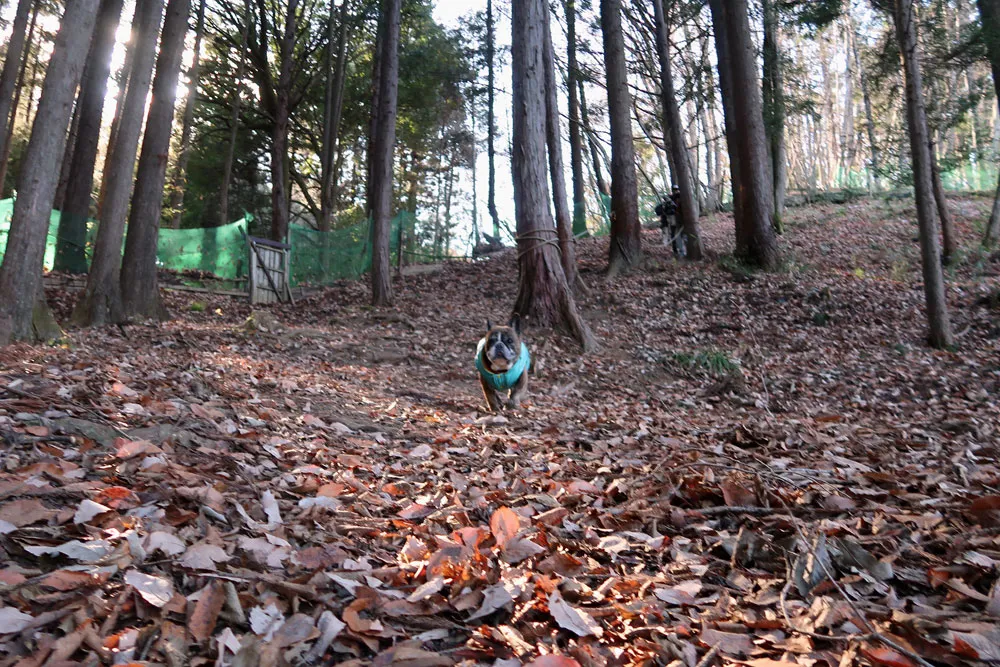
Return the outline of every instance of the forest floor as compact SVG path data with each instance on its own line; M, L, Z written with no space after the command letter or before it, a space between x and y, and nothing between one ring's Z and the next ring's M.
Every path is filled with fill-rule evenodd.
M169 292L172 322L72 332L55 346L16 345L0 351L0 604L0 667L83 664L259 665L341 663L430 667L460 663L560 667L635 664L793 666L969 664L1000 661L1000 257L965 250L947 274L957 348L936 352L927 346L913 201L876 199L792 209L782 244L787 262L782 272L752 275L730 260L731 216L703 220L706 243L718 256L699 265L676 264L650 231L643 270L608 282L601 275L607 239L580 242L581 270L593 293L579 302L603 348L583 357L571 341L547 331L527 331L535 362L527 403L516 413L487 415L471 359L487 318L504 319L515 299L515 253L402 279L395 310L371 309L366 282L346 282L252 320L245 301ZM970 197L951 200L964 248L973 248L991 202ZM47 294L57 313L66 316L75 295L54 288Z

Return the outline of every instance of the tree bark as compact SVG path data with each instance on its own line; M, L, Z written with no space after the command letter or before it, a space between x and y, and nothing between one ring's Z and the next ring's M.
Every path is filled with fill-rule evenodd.
M99 146L103 112L116 34L124 4L124 0L102 0L95 36L92 41L78 103L80 119L76 142L70 162L69 178L60 218L54 270L78 274L86 273L88 269L85 252L87 227L93 191L94 173Z
M2 70L0 74L0 123L5 129L11 114L12 102L27 38L28 23L32 8L33 0L19 0L12 26L12 33L7 45L7 50ZM6 132L0 132L0 155L8 154Z
M222 182L220 186L220 200L219 204L220 224L225 224L229 222L229 194L239 126L240 122L241 98L246 67L246 57L251 18L250 0L246 0L245 7L244 25L241 39L240 58L236 76L236 91L233 97L230 118L230 135L223 167Z
M932 164L929 136L923 97L913 0L892 0L895 29L902 58L905 77L906 104L923 270L924 285L929 325L929 342L934 347L943 348L953 344L948 312L938 238L935 227Z
M663 125L666 130L664 140L673 155L674 172L680 195L680 215L686 239L686 258L696 261L702 259L702 252L698 216L698 206L695 182L693 177L683 132L683 126L673 84L669 50L668 30L663 0L653 0L657 47L660 63L661 99L663 118Z
M580 101L582 129L587 136L593 171L599 198L606 198L610 200L611 193L603 174L600 157L600 153L590 121L589 113L584 90L584 83L582 78L577 81L577 85ZM604 212L604 202L600 201L599 209Z
M565 6L567 25L567 82L569 105L569 134L573 191L573 217L572 230L575 237L588 236L586 217L586 196L583 166L583 142L580 111L580 100L578 86L580 75L577 59L576 16L576 0L566 0Z
M1000 0L977 0L983 31L992 72L996 97L1000 101ZM982 243L989 248L995 246L1000 238L1000 182L998 182L993 208Z
M328 39L326 95L326 107L324 111L321 200L321 218L319 224L319 231L330 231L335 202L336 172L336 156L338 147L346 78L347 2L342 2L340 8L339 27L334 31L335 0L330 1L330 24L328 28ZM336 39L336 56L334 59L334 39Z
M13 138L13 134L17 118L20 101L27 73L29 56L33 42L33 38L36 30L37 19L40 5L36 3L33 8L26 40L25 53L20 66L8 124L0 123L0 131L4 132L5 140L0 151L0 196L4 192Z
M638 213L638 193L636 176L634 143L631 125L631 104L627 76L625 49L621 20L621 0L601 0L601 21L607 82L609 118L611 131L611 221L608 275L612 277L637 265L641 258L641 230Z
M275 241L284 242L287 236L290 214L288 188L289 181L288 158L288 143L291 109L291 93L294 59L294 51L298 21L298 8L299 0L288 0L287 11L279 51L279 74L275 91L276 103L272 129L271 166L271 201L272 205L271 238Z
M774 208L774 227L777 232L781 233L788 179L785 122L786 113L783 77L778 39L778 9L775 4L775 0L763 0L764 29L763 48L763 111L771 164Z
M393 161L396 129L401 11L401 0L383 0L381 21L384 26L380 73L377 83L378 88L377 105L372 106L377 120L374 127L371 164L373 239L372 272L373 306L387 306L392 304L393 298L391 279L390 253L393 182Z
M34 315L41 316L46 310L41 284L46 240L59 171L58 162L62 157L74 96L82 75L83 65L96 21L100 0L75 0L67 5L47 68L41 97L18 182L19 195L15 203L3 263L0 267L0 346L14 339L30 340L48 332L38 332L33 326Z
M746 0L735 0L724 3L720 0L710 0L718 47L724 43L725 51L719 51L720 80L726 69L730 85L723 85L723 98L730 97L732 102L723 105L727 116L727 132L731 163L739 165L734 171L734 200L741 210L741 218L737 217L737 254L748 262L768 270L777 268L780 260L773 227L774 202L762 112L761 90L757 80L753 45L751 39Z
M557 236L550 213L545 154L546 146L545 117L546 101L544 69L545 14L548 10L544 0L512 0L512 43L513 143L519 148L513 152L512 163L520 281L514 312L529 320L534 327L557 326L566 328L586 351L594 350L596 343L589 328L579 315L558 255Z
M547 9L544 13L543 40L546 128L547 151L561 261L567 283L572 286L578 281L574 238L565 181L555 67L555 57L551 34L551 18Z
M201 51L204 29L206 0L200 0L195 36L192 65L187 74L188 82L179 151L171 186L170 208L172 213L171 229L179 229L183 218L188 161L189 163L195 109L198 98L201 66Z
M79 95L83 92L78 92L62 160L60 162L60 175L53 205L54 210L62 210L66 192L71 173L71 165L72 157L78 138L82 112ZM85 63L83 77L83 81L87 78L90 67L89 52L88 59Z
M941 260L944 265L950 265L957 250L957 241L954 226L953 218L949 209L940 175L940 171L933 150L930 150L933 193L937 212L941 225L942 252Z
M493 234L494 238L500 239L500 226L496 200L495 136L496 138L495 119L495 26L493 12L493 0L487 0L486 19L486 31L487 91L487 123L488 181L488 211L493 224Z
M152 89L152 101L149 107L127 231L121 278L123 318L142 317L152 319L166 319L166 312L162 304L158 287L156 255L170 142L181 64L191 7L191 0L169 0L163 27L160 47Z
M121 305L120 279L122 242L133 182L133 175L146 102L156 53L157 39L163 8L163 0L145 0L138 4L133 25L139 28L135 37L135 53L116 138L107 162L111 170L105 172L105 197L91 266L86 287L74 310L73 321L80 326L96 326L121 321Z

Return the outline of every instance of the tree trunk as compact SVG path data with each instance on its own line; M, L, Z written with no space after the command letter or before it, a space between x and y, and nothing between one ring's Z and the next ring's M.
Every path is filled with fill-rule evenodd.
M33 321L46 311L41 284L46 240L59 171L58 162L62 157L74 96L82 75L83 66L96 21L100 0L75 0L67 5L47 68L42 94L18 182L19 195L15 203L3 263L0 267L0 346L14 339L28 340L50 334L33 328Z
M0 122L0 131L4 132L5 139L0 154L0 196L5 188L14 131L21 97L27 73L29 56L33 42L33 37L35 33L40 4L36 3L33 8L27 36L24 56L20 65L9 121L6 125Z
M866 127L870 154L869 181L874 190L882 190L878 173L880 166L880 158L875 133L875 124L872 106L868 77L860 56L860 52L857 45L858 38L856 31L852 36L853 57L859 73L866 119ZM851 29L855 30L853 23L851 21Z
M158 287L156 254L168 157L181 64L191 7L191 0L169 0L161 37L161 42L152 89L152 100L148 113L127 231L124 257L122 262L121 287L123 314L125 318L140 317L152 319L166 319L166 312L162 304Z
M950 265L957 250L957 242L952 215L948 207L947 201L941 180L939 167L933 150L930 150L933 193L937 212L941 225L942 251L941 260L944 265Z
M401 11L401 0L383 0L381 21L384 26L380 73L377 83L378 88L377 105L373 106L376 121L374 126L371 164L373 238L372 274L373 306L391 306L393 299L390 260L390 245L393 192L393 160L396 129Z
M495 71L494 67L495 49L495 26L493 12L493 0L487 0L486 21L486 36L487 86L487 122L488 180L488 211L493 224L493 234L494 238L500 239L500 224L496 203L495 132Z
M929 324L929 341L932 346L942 348L952 345L953 341L948 314L944 281L939 252L938 237L935 229L932 160L922 89L913 0L893 0L893 14L896 33L902 58L905 77L906 103L923 270L924 284Z
M275 92L276 103L271 141L271 202L272 206L271 237L273 241L284 242L287 237L290 214L289 197L288 143L291 108L291 93L294 59L294 51L299 17L297 11L299 0L289 0L279 52L279 74Z
M743 189L737 186L741 181L741 165L738 152L733 149L739 139L739 126L735 109L729 46L726 10L722 0L709 0L714 30L714 38L717 54L719 85L723 112L724 130L728 150L735 230L736 234L736 255L746 256L747 225ZM720 186L720 203L724 188Z
M571 153L571 163L573 190L573 217L572 230L575 237L588 236L586 216L586 197L583 167L583 143L580 112L580 102L578 86L580 75L577 61L576 6L575 0L566 0L565 6L567 25L567 47L568 51L567 82L569 105L569 137Z
M122 242L133 182L133 175L146 102L156 53L157 39L163 8L163 0L146 0L138 4L133 26L138 28L135 38L135 53L116 138L107 162L111 170L105 172L105 197L91 266L86 287L74 310L73 321L82 326L96 326L120 321L121 307L120 277Z
M171 229L179 229L183 215L188 163L190 154L195 109L198 97L201 65L200 61L205 19L206 0L201 0L197 20L192 64L187 74L188 80L187 92L179 150L171 187L170 207L172 215Z
M220 186L220 224L227 224L229 220L229 191L231 182L233 165L240 121L241 103L241 97L246 66L246 57L251 17L250 0L246 0L243 32L241 38L240 58L236 76L236 91L233 97L230 118L230 135L223 167L222 182Z
M124 103L129 81L134 67L136 53L138 49L137 43L139 36L141 12L134 12L133 14L129 40L122 66L118 73L118 91L114 116L113 116L101 175L107 174L114 169L110 161L117 138L124 108ZM107 178L102 177L97 202L98 220L102 219L106 194Z
M329 44L327 57L326 106L324 110L324 128L323 141L320 231L330 231L335 202L336 166L336 155L338 150L340 125L342 114L346 78L347 10L347 2L342 2L340 8L339 28L334 32L334 20L335 0L330 1L330 22L328 33ZM336 32L336 58L333 52Z
M28 24L32 8L33 0L19 0L12 26L12 33L7 45L7 49L2 70L0 74L0 126L6 128L11 114L12 102L20 68L25 45L27 40ZM0 132L0 155L8 154L6 132Z
M787 156L785 134L785 102L783 78L778 40L778 9L775 5L775 0L763 0L764 29L763 50L763 108L765 128L767 134L772 176L774 209L774 227L777 232L781 233L788 177L787 170Z
M548 10L545 0L512 0L512 45L513 143L520 148L513 152L512 163L520 281L514 312L526 318L536 327L557 326L566 328L587 352L597 345L589 328L579 315L562 267L555 242L557 234L550 213L545 154L546 148L545 128L546 90L544 71L545 14Z
M608 275L612 277L638 264L641 258L641 230L638 213L638 193L636 176L634 144L631 125L631 104L628 86L625 49L621 20L621 0L601 0L601 21L607 82L609 118L611 131L611 221Z
M984 37L991 66L997 103L1000 103L1000 0L976 0L979 9ZM992 211L983 240L983 245L987 247L994 247L1000 239L1000 182L998 184ZM995 131L993 136L1000 134Z
M543 40L546 128L547 151L560 254L566 281L571 287L577 283L577 271L574 239L565 181L555 69L555 58L551 35L551 18L547 9L544 13Z
M87 228L93 189L94 173L99 146L104 104L116 34L125 0L102 0L97 23L97 30L92 41L78 103L80 118L76 142L70 162L69 176L59 224L54 270L78 274L87 273L87 262L85 252Z
M734 171L734 198L742 210L742 221L737 224L737 253L747 261L765 269L776 269L780 260L773 227L774 204L763 119L760 87L757 81L754 52L750 31L746 0L736 0L724 3L719 0L711 0L713 19L717 37L717 46L724 43L727 51L719 53L720 78L728 69L730 104L724 106L727 113L727 130L731 162L739 165ZM723 98L727 98L727 86L723 85Z
M657 47L660 63L661 99L663 118L663 125L666 130L664 140L673 155L674 172L680 195L680 215L686 239L686 255L688 259L695 260L703 259L698 219L698 206L695 182L693 177L683 132L683 125L675 94L672 77L669 49L668 31L663 0L653 0Z
M70 178L72 157L79 134L79 129L81 118L80 92L78 95L74 109L61 164L60 175L53 204L53 209L62 211L67 187ZM84 64L83 81L88 77L90 58Z
M610 200L611 195L610 190L604 178L600 158L600 154L592 127L590 123L589 113L584 90L584 83L582 79L577 80L580 103L582 127L587 137L596 186L598 191L599 198L606 198ZM601 200L599 208L603 213L605 206Z

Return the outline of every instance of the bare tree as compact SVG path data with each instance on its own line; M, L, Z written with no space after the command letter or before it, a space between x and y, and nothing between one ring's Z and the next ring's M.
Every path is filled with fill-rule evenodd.
M520 286L513 311L528 319L534 326L560 326L566 328L586 351L597 347L589 328L579 315L559 257L557 235L550 212L546 169L545 92L545 14L548 10L544 0L512 0L513 143L520 148L513 153L512 163L519 258Z
M772 223L774 207L761 97L749 24L747 0L710 0L717 51L733 183L737 254L747 261L765 269L777 268L780 260Z
M785 102L784 85L779 43L778 7L775 0L763 0L764 29L763 48L763 108L772 175L774 210L774 226L777 232L781 234L788 178L785 127Z
M991 66L996 96L1000 100L1000 0L977 0L983 31L984 37ZM983 246L992 247L1000 240L1000 182L997 189L991 214L983 240Z
M585 185L583 167L583 141L581 121L580 97L578 86L580 75L577 59L576 14L576 0L566 0L565 5L567 28L567 82L569 105L569 137L571 152L571 163L573 190L573 218L572 229L574 236L587 236Z
M922 81L917 43L916 20L913 0L891 0L893 17L905 74L906 104L923 270L924 286L929 324L929 342L933 347L943 348L953 344L947 305L934 212L932 160L927 122L922 90Z
M93 192L94 172L99 146L103 112L116 34L125 0L102 0L95 36L91 44L79 99L77 104L80 117L76 140L70 162L69 177L60 217L54 266L55 270L81 274L87 271L85 250L88 219Z
M544 80L545 86L547 151L558 237L562 264L568 285L576 286L578 278L574 239L565 182L555 68L555 58L551 35L551 19L547 10L544 14Z
M8 119L10 118L13 98L28 32L28 24L34 0L19 0L12 26L12 33L7 45L7 50L2 70L0 74L0 126L6 129ZM9 154L7 132L0 132L0 155Z
M694 260L702 259L701 241L698 221L699 213L695 181L691 168L683 131L682 121L674 90L670 60L668 30L663 0L653 0L657 48L660 62L661 100L665 133L664 141L672 154L675 175L680 195L680 215L686 239L687 258Z
M243 21L243 26L239 56L239 62L236 75L236 91L233 97L230 115L230 135L223 167L222 182L220 186L220 221L223 225L229 221L229 192L239 127L240 123L241 101L246 65L248 41L251 21L251 13L250 0L246 0Z
M41 287L43 262L50 216L59 174L59 161L63 154L74 95L81 79L84 61L95 26L100 0L75 0L67 5L47 68L42 93L18 183L19 195L15 203L3 263L0 267L0 345L5 345L13 339L47 338L52 332L41 327L43 322L54 326L45 306Z
M636 177L634 144L631 125L631 97L628 86L624 41L621 19L621 0L601 0L601 20L607 83L609 117L611 132L611 221L608 275L613 276L638 264L641 257L641 230L638 212L638 190Z
M132 68L122 107L121 119L107 162L111 169L105 172L105 197L101 210L101 219L86 287L74 309L73 321L80 326L96 326L119 321L121 317L120 271L122 242L133 182L133 175L138 145L156 52L160 23L163 12L163 0L145 0L137 5L133 26L136 30Z
M192 0L168 0L152 92L135 184L135 191L130 212L121 275L122 313L124 319L136 316L154 319L166 319L166 312L162 305L158 288L156 255L167 163L181 63Z
M495 26L493 8L493 0L487 0L486 19L486 57L488 82L487 83L487 141L488 163L488 211L493 224L493 237L500 238L500 225L496 202L495 140L496 136L495 115Z
M373 244L372 273L373 305L380 306L391 305L393 299L391 279L390 254L391 219L393 175L393 159L396 129L401 11L401 0L383 0L380 21L383 25L383 36L379 70L377 104L372 107L375 115L371 163Z
M171 227L179 230L182 219L186 186L187 169L190 153L195 108L197 103L201 66L201 48L204 32L206 0L200 0L195 35L192 64L187 74L188 82L178 156L172 181L170 203L172 211Z

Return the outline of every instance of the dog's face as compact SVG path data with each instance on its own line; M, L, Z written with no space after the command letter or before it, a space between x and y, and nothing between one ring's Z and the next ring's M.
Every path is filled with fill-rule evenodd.
M486 343L483 350L484 360L490 371L501 373L509 370L517 360L521 350L521 329L519 317L514 314L507 326L494 326L491 321L487 319L487 326Z

